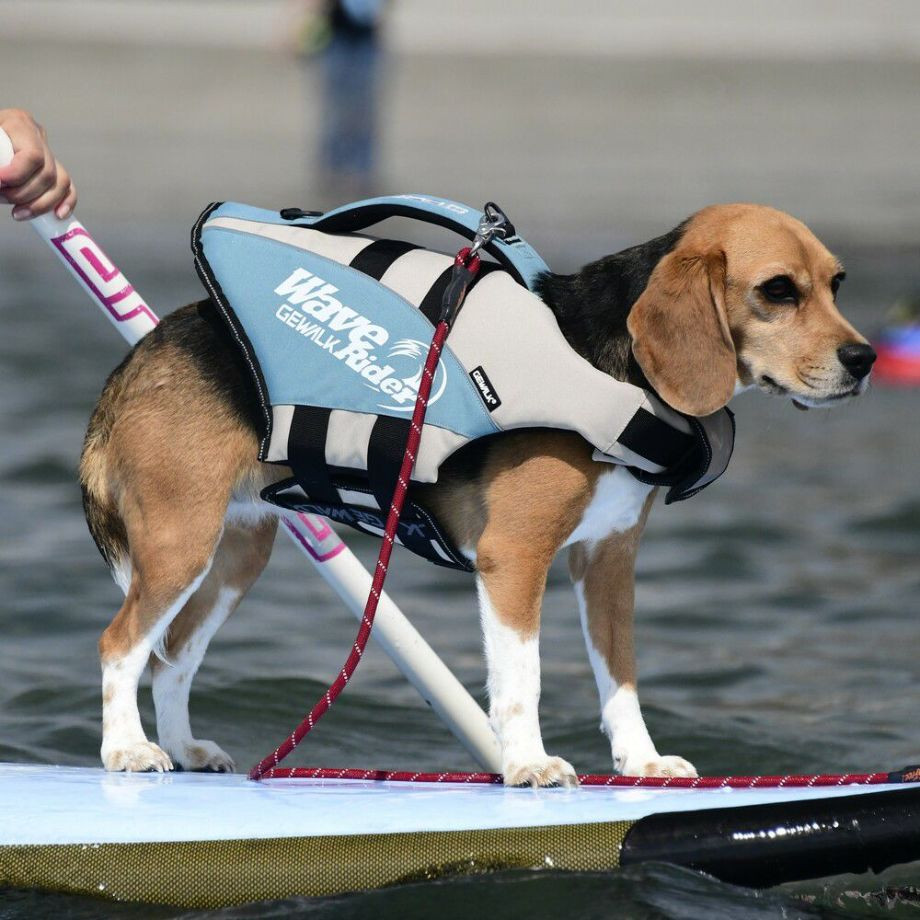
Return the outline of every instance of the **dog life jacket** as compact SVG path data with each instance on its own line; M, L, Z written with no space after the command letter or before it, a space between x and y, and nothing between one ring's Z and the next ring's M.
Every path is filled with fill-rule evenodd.
M199 275L245 355L264 411L259 460L290 466L293 476L262 491L263 499L285 508L317 514L381 536L403 454L423 364L454 259L401 241L370 238L355 232L391 216L409 217L448 227L472 240L481 212L455 202L423 196L405 195L366 200L324 213L289 210L274 212L231 203L209 205L195 225L192 243ZM574 430L595 447L594 460L625 465L641 481L670 486L667 502L690 497L718 477L727 467L735 435L732 414L724 409L699 420L674 411L649 392L605 374L575 352L564 337L550 308L534 292L539 276L550 269L522 238L512 235L501 241L496 237L484 248L496 261L484 262L454 323L434 379L413 481L433 483L443 462L469 441L514 429L539 427ZM397 530L400 543L437 564L469 571L474 567L411 492Z

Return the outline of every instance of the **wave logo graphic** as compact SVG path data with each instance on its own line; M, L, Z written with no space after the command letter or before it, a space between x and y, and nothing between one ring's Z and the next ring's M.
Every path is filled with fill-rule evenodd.
M387 352L386 363L394 368L394 376L401 381L400 400L391 399L387 402L378 404L379 408L410 414L414 411L415 404L429 347L427 343L412 339L402 339L395 342ZM439 361L435 373L428 405L434 404L445 392L447 384L447 372L443 361ZM411 399L405 398L411 394Z

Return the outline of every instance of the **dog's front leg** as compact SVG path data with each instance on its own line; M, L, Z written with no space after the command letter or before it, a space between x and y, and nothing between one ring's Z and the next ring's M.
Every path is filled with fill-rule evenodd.
M614 769L621 774L636 776L697 776L695 767L679 756L660 756L647 730L639 705L633 634L635 560L645 516L642 521L631 529L611 536L602 541L575 544L570 551L570 571L579 605L583 631L600 698L602 723L601 728L610 739Z
M534 787L554 785L578 785L574 768L563 759L547 755L543 745L539 723L538 708L540 692L539 630L540 612L549 560L505 549L501 556L480 565L477 586L488 673L491 724L501 744L503 777L506 785L530 785Z

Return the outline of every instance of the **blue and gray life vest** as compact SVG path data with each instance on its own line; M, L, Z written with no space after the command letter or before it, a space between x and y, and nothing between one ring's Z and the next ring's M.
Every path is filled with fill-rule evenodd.
M321 515L373 534L381 535L403 453L422 368L451 271L452 257L397 240L377 239L356 232L391 216L410 217L450 228L472 240L481 212L456 202L419 195L401 195L358 202L327 212L269 211L232 203L211 204L197 221L192 240L199 275L246 357L265 416L259 460L289 466L294 476L266 489L261 497L282 507ZM674 411L652 393L604 374L575 352L564 337L550 308L533 292L546 264L525 240L511 235L484 248L496 261L484 263L453 326L434 380L413 482L434 483L442 462L471 441L513 429L541 427L576 431L595 447L594 460L627 466L642 481L670 486L667 501L686 499L717 478L728 466L735 429L728 409L698 420ZM471 571L472 565L425 509L409 500L400 522L399 542L437 564Z

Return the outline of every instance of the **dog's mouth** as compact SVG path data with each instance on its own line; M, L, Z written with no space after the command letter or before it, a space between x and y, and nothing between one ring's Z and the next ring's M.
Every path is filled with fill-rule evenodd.
M859 395L864 389L862 380L847 389L819 396L807 395L800 393L793 393L788 387L784 386L768 375L762 375L759 380L760 388L771 395L788 397L796 409L803 411L814 408L824 408L832 406L839 402Z

